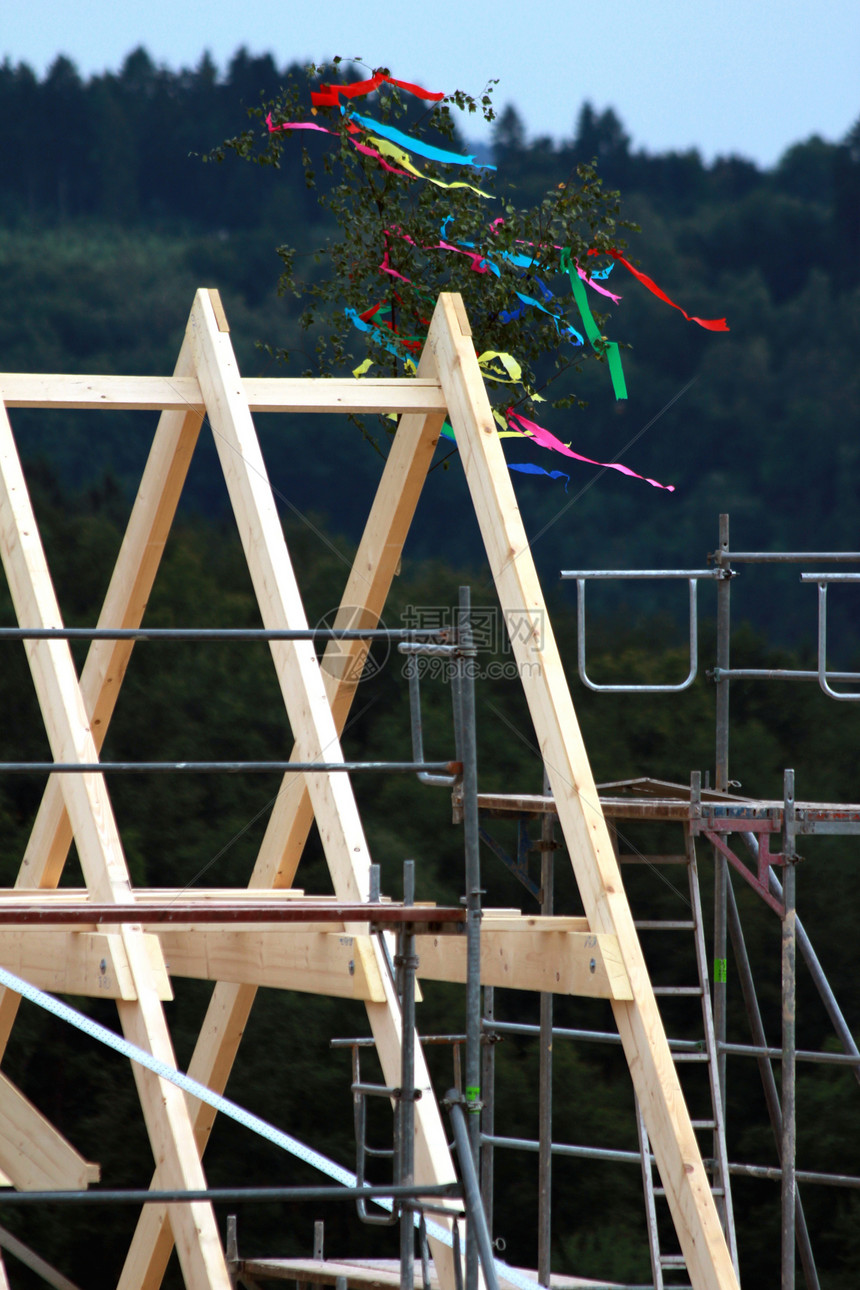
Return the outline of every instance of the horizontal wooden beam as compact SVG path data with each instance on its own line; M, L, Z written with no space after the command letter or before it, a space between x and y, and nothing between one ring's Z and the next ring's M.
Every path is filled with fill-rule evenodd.
M136 1000L137 994L122 938L119 934L65 929L0 928L0 965L40 989L56 993L127 1000ZM151 935L144 938L159 999L173 1000L173 992L162 962L157 937Z
M521 925L495 928L491 922L481 931L481 983L486 986L618 1000L632 998L631 988L615 935L547 929L538 926L544 920L534 919L532 928ZM418 936L416 940L420 979L466 983L467 944L464 938Z
M173 976L245 984L381 1003L385 1001L385 991L368 937L312 930L293 933L292 928L260 929L210 928L192 930L161 927L158 931L169 974Z
M382 986L367 938L294 925L238 930L234 927L177 928L152 925L160 939L170 976L184 976L378 1001ZM485 919L481 936L481 981L487 986L627 1000L631 994L614 935L589 933L585 919L504 917ZM465 983L466 977L466 940L461 937L422 935L416 937L419 979Z
M255 985L378 1003L384 1001L384 989L369 936L353 935L345 923L261 923L250 927L228 922L148 923L145 909L139 911L154 965L159 958L154 948L159 940L169 976ZM507 913L483 919L481 983L497 987L616 999L630 999L630 988L613 935L590 933L585 918L529 917ZM0 929L0 963L40 987L64 993L111 997L135 997L119 990L133 990L119 936L57 928ZM422 933L416 937L420 979L465 983L466 976L466 942L464 938ZM167 977L159 980L162 998L172 998Z
M146 905L166 905L181 900L184 904L205 906L212 902L225 903L260 902L261 890L247 887L199 888L159 888L135 888L134 902ZM0 909L39 903L50 909L55 905L71 905L87 903L92 899L85 887L40 888L24 885L12 888L0 888ZM278 904L309 899L301 887L265 890L265 899ZM313 896L314 902L322 905L336 903L336 896Z
M429 378L246 378L240 382L251 412L337 413L428 413L445 411L446 406L439 382ZM0 375L0 398L8 408L42 408L185 411L206 411L197 377L187 376L160 377L9 373Z

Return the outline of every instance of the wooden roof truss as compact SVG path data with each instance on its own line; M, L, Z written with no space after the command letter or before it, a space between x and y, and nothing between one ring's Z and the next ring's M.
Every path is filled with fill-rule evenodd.
M561 971L555 988L609 997L693 1286L698 1290L730 1290L737 1282L651 988L460 299L440 296L416 377L399 380L242 380L217 292L198 291L174 374L169 377L0 376L0 548L18 622L30 628L63 625L5 407L158 408L162 413L98 624L109 629L140 626L205 414L212 431L265 628L281 630L308 626L251 415L263 411L395 411L402 415L341 603L350 627L378 624L445 417L450 420L505 618L517 626L511 641L587 918L527 922L486 919L486 934L523 988L547 989L547 972L539 966L526 973L511 937L528 933L548 964ZM75 898L105 905L139 906L139 920L108 928L0 931L0 962L48 989L114 995L124 1035L168 1064L176 1063L161 1001L170 997L170 975L205 975L217 979L188 1073L214 1090L224 1090L259 985L306 988L363 998L387 1083L399 1083L401 1012L379 943L361 925L260 932L197 931L146 924L149 893L133 889L103 774L54 775L48 781L11 899L58 899L57 886L74 839L87 888ZM249 895L288 898L312 822L317 821L337 900L367 901L371 860L348 774L285 775L249 882ZM26 649L55 762L96 763L133 648L131 640L93 640L79 679L67 640L27 640ZM320 666L311 641L271 641L272 656L294 739L293 761L337 760L364 644L340 644ZM119 1282L121 1290L158 1287L175 1244L189 1290L229 1290L229 1276L211 1205L144 1206ZM135 1064L138 1093L156 1164L153 1187L205 1188L202 1158L216 1112ZM98 1174L4 1076L0 1075L0 1166L18 1188L86 1186ZM416 1179L436 1183L455 1178L443 1127L419 1044L416 1059ZM450 939L439 952L419 948L427 975L456 980L463 970ZM0 989L0 1056L13 1029L20 997ZM451 1251L437 1241L433 1251L442 1287L454 1290ZM356 933L348 960L338 946L343 934ZM586 967L600 949L599 981Z

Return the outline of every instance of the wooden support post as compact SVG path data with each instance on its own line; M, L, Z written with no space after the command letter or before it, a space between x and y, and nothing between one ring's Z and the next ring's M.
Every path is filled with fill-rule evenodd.
M502 610L506 618L536 734L591 930L615 934L634 997L630 1002L614 1001L613 1010L694 1290L728 1290L738 1285L647 973L527 539L498 436L460 296L440 295L427 340L434 356Z

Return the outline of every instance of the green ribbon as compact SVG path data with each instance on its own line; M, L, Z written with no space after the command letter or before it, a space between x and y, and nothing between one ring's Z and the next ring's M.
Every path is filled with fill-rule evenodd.
M581 316L587 338L597 353L604 353L607 359L614 392L617 400L628 399L627 390L618 343L604 340L597 326L589 305L585 286L576 268L571 262L570 249L564 248L561 255L561 271L568 273L574 298Z

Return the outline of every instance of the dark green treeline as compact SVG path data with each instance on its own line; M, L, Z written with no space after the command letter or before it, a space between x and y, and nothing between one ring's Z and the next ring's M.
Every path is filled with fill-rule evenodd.
M615 270L611 284L625 296L606 333L624 342L630 401L614 405L604 369L582 376L588 407L551 426L579 451L676 484L675 494L572 464L570 486L515 480L571 676L576 652L571 592L557 583L560 567L700 565L717 541L717 513L730 511L737 547L857 548L860 141L856 127L840 144L800 141L767 173L741 159L635 153L617 116L584 106L565 141L528 140L514 109L503 111L495 134L496 161L524 196L535 196L592 155L641 228L630 253L691 314L729 317L729 336L705 335ZM239 53L222 75L206 58L194 71L167 72L137 50L118 73L83 81L64 59L41 81L24 67L0 67L0 365L4 370L161 373L171 370L196 286L221 288L243 372L277 371L256 343L296 345L292 304L275 296L278 242L300 243L319 211L297 164L273 173L238 164L204 165L199 156L246 125L245 108L276 92L285 73L270 60ZM267 651L247 646L136 646L105 755L119 759L282 758L291 743ZM73 625L94 623L153 429L145 415L13 414L64 615ZM246 884L278 781L184 778L167 785L136 778L110 785L135 882L169 886ZM353 430L337 422L260 419L264 448L312 623L337 604L381 462ZM348 1059L330 1052L330 1037L367 1031L361 1009L261 991L228 1093L347 1165L352 1157ZM88 1157L101 1161L105 1186L148 1185L152 1164L127 1068L25 1007L3 1068ZM800 796L857 801L858 712L807 687L737 686L733 697L732 774L750 795L779 796L783 767L795 766ZM258 621L214 453L203 443L146 620L154 625L239 626ZM713 766L713 688L704 675L685 697L592 696L574 681L577 708L598 781L648 774L677 781ZM555 1176L557 1269L641 1283L649 1277L638 1170L559 1161ZM457 900L462 890L462 842L444 794L400 779L357 782L373 856L382 865L384 890L398 895L402 859L416 858L421 899ZM392 626L417 609L449 607L466 580L479 607L493 600L456 460L432 472L388 615ZM685 672L674 600L627 593L594 599L589 668L599 680L675 680ZM629 1075L611 1050L556 1047L556 1140L636 1149ZM860 1025L856 992L854 854L833 840L812 845L799 877L801 911L852 1026ZM814 594L791 577L771 582L739 577L734 658L739 667L813 666ZM0 1218L82 1285L114 1285L134 1220L126 1211L6 1210ZM480 777L483 788L538 790L541 771L518 686L501 645L478 680ZM852 1076L815 1070L799 1086L800 1167L860 1174L860 1115ZM344 748L349 757L409 756L405 684L394 656L361 686ZM859 1254L856 1194L809 1188L804 1198L824 1287L849 1290ZM316 1181L316 1177L224 1121L215 1129L206 1168L212 1184ZM21 645L6 645L0 676L0 760L47 757ZM778 1189L760 1181L737 1186L744 1284L776 1285L779 1241ZM511 1262L535 1266L534 1161L499 1153L496 1228ZM498 1132L527 1137L537 1133L536 1062L528 1044L499 1044ZM240 1248L249 1254L308 1253L316 1212L249 1206L239 1212ZM754 1067L730 1067L730 1157L775 1162ZM779 924L740 891L770 1042L779 1037ZM14 881L42 785L11 777L0 785L4 884ZM209 990L181 981L168 1013L180 1065L187 1066ZM683 916L684 896L646 867L624 877L650 915ZM447 685L427 679L426 739L431 755L452 755ZM342 1208L325 1213L330 1254L380 1251ZM459 992L426 986L421 1031L460 1029ZM849 591L834 607L835 664L852 665L860 635ZM812 1049L830 1042L824 1014L802 976L798 1044ZM487 903L530 908L530 898L487 853ZM601 1028L611 1023L601 1007L566 999L557 1007L560 1025ZM311 893L330 889L315 834L298 880ZM621 850L676 851L679 839L625 830ZM514 995L499 1007L507 1019L535 1020L534 1000ZM749 1042L730 965L731 1039ZM559 906L578 908L566 861L558 859ZM673 980L690 966L663 955L653 971ZM451 1084L450 1056L432 1054L439 1089ZM115 1009L91 1000L85 1010L115 1028ZM705 622L702 657L713 660L713 628ZM691 1017L680 1017L675 1033L694 1033ZM384 1141L391 1127L382 1116L373 1131ZM34 1285L15 1264L15 1286ZM67 881L81 881L73 855ZM2 621L13 620L4 588Z

